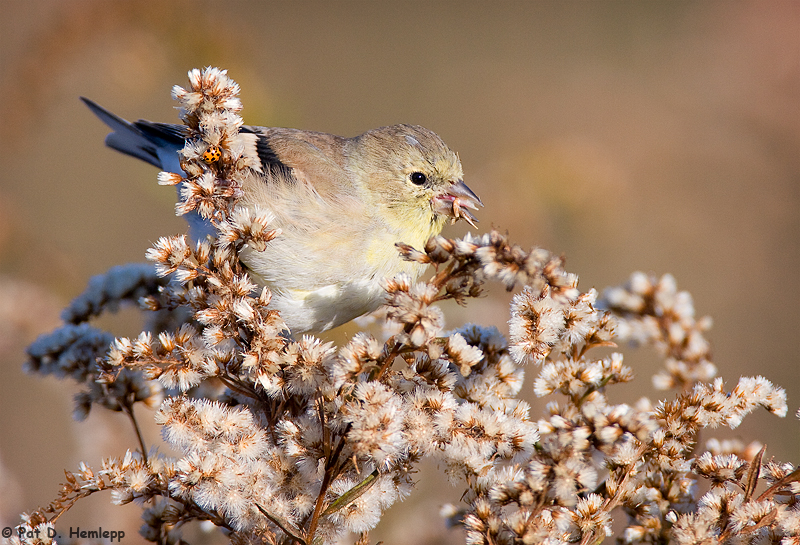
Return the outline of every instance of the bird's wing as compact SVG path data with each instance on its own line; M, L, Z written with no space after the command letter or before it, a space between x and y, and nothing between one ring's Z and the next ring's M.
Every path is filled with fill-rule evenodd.
M335 198L349 192L348 178L343 166L343 150L346 140L338 136L294 129L242 126L242 133L256 135L256 150L264 173L272 173L271 179L287 185L283 190L291 192L293 183L307 184L323 198ZM83 101L112 131L105 139L106 145L120 152L134 157L167 171L180 173L178 151L183 148L188 134L187 128L182 125L152 122L145 120L130 122L120 117L87 98L81 97Z
M258 138L256 145L258 154L265 172L269 170L278 175L274 178L289 185L282 190L289 191L302 189L291 186L294 184L305 185L324 199L337 199L347 196L353 189L344 166L343 151L346 139L333 135L293 129L256 127L244 126L243 132L252 131Z

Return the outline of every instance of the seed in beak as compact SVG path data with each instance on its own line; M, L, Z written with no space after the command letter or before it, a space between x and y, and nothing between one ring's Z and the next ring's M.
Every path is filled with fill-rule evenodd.
M480 199L460 180L449 185L443 193L435 196L431 199L433 210L438 213L449 216L452 223L462 218L475 228L477 220L475 217L468 209L477 210L478 206L482 206Z

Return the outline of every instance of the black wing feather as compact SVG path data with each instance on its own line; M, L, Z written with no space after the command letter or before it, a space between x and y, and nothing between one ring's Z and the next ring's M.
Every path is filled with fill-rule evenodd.
M284 180L295 180L291 174L292 168L288 166L280 160L270 144L269 138L263 134L260 130L249 126L243 126L240 131L257 135L256 150L261 161L262 167L265 173L271 172L282 177Z

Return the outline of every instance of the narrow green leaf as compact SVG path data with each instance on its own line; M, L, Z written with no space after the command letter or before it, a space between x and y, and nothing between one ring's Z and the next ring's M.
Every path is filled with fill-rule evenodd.
M331 514L343 508L365 493L376 481L379 474L377 468L363 480L355 486L341 495L329 505L327 509L323 512L323 516Z

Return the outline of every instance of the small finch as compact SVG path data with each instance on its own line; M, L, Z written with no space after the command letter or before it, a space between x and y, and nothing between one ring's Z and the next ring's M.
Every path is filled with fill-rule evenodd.
M400 124L371 130L352 138L295 129L242 126L241 132L255 135L254 144L263 169L244 184L238 206L265 208L275 216L269 227L279 227L282 233L261 251L246 247L239 256L254 280L272 291L271 308L277 309L293 334L325 331L378 308L385 300L381 280L404 272L416 281L425 266L401 259L394 243L403 242L421 249L430 237L439 233L447 220L463 219L475 226L472 213L482 202L462 181L462 167L458 156L433 132L421 126ZM114 131L105 138L107 146L147 162L167 172L182 174L178 156L185 143L185 126L141 121L130 123L85 98L86 105ZM189 218L192 236L200 239L210 232L210 225L195 214ZM202 157L207 162L218 160L219 150L210 148Z

